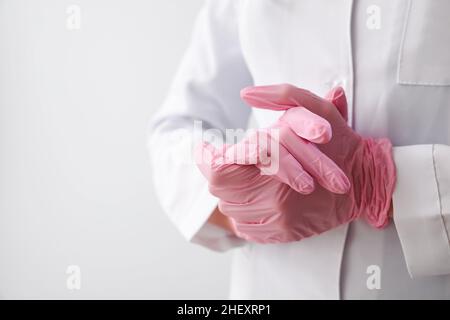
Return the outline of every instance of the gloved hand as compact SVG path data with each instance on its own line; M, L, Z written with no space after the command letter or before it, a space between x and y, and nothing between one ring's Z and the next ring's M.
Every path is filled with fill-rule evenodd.
M247 88L242 91L242 98L253 106L276 110L288 110L273 127L280 129L280 142L282 146L288 146L291 153L280 147L279 162L280 173L270 176L260 174L261 165L238 165L223 161L225 154L237 146L225 146L221 151L205 143L197 152L197 157L209 154L208 161L204 161L199 166L204 175L208 178L211 192L220 198L219 207L222 213L230 217L236 234L244 239L262 243L295 241L329 230L363 215L376 227L383 227L388 221L387 214L395 178L394 167L390 153L390 143L386 140L375 141L362 139L348 127L338 111L345 115L346 109L346 100L342 89L333 90L330 95L337 109L331 103L304 90L288 85L271 86ZM320 177L326 176L327 168L322 165L322 159L330 160L326 156L335 161L351 179L350 191L346 194L338 194L324 188L321 182L310 195L311 188L300 188L295 186L311 185L308 169L315 163ZM316 142L328 142L317 146L324 153L316 153L317 158L309 158L310 163L304 162L304 158L296 158L307 172L301 170L299 175L294 162L285 160L293 153L297 156L302 153L301 146L293 137L292 130L304 137L309 135L314 136L307 128L314 128L319 119L306 111L301 105L330 122L333 132L332 138L322 130ZM314 145L304 140L299 139L309 147Z

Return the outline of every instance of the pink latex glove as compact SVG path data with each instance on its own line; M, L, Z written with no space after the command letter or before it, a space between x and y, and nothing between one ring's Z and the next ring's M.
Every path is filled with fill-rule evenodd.
M279 181L288 185L299 193L308 194L314 190L316 181L323 187L331 192L342 194L347 192L350 188L350 182L345 174L336 163L319 150L316 145L326 143L332 138L331 127L328 121L304 108L299 108L294 118L290 115L282 117L269 128L260 129L236 145L225 145L219 150L206 142L196 148L196 162L202 172L210 182L211 191L216 194L215 187L226 186L227 181L225 174L241 174L235 182L242 193L234 196L246 199L248 178L244 173L249 172L261 175L271 175ZM276 153L269 148L276 144ZM271 160L262 157L266 152ZM247 152L244 154L238 152L243 150ZM260 182L266 179L260 176ZM226 194L224 198L230 198ZM261 143L264 139L265 143Z
M318 159L312 158L312 162L317 164L316 169L324 175L327 170L320 164L325 154L341 167L352 182L350 190L347 194L335 194L317 184L310 195L311 188L303 188L303 195L292 185L311 185L308 174L303 172L299 174L292 162L288 161L291 165L285 168L283 159L287 156L280 150L280 174L265 176L260 174L261 165L241 165L224 163L224 154L236 146L227 146L219 151L207 143L197 151L197 155L209 153L209 160L199 165L202 172L209 180L211 192L220 198L219 207L222 213L230 217L237 235L247 240L263 243L271 243L295 241L324 232L364 215L373 226L382 227L387 224L389 206L395 179L395 172L391 154L391 145L387 139L377 140L363 139L349 128L339 112L346 116L346 101L344 93L340 87L328 94L337 109L331 103L304 90L288 85L269 86L248 88L242 91L242 98L253 106L278 110L288 110L274 126L280 128L280 143L295 149L295 142L292 138L292 130L297 132L302 130L311 133L316 125L320 124L302 105L330 122L333 132L333 138L324 130L316 131L316 142L323 142L317 147L323 152ZM308 164L297 158L309 173ZM295 126L301 122L302 128ZM309 146L314 145L303 140ZM303 138L309 134L302 133ZM297 128L291 130L290 125Z

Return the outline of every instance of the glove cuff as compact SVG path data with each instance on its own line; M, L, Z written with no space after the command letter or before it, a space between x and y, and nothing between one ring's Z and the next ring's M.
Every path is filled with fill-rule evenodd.
M364 183L361 184L362 188L361 193L361 203L362 213L369 224L376 228L383 228L389 223L389 212L396 180L396 171L392 153L392 145L389 139L384 138L378 139L364 139L362 163L364 175Z

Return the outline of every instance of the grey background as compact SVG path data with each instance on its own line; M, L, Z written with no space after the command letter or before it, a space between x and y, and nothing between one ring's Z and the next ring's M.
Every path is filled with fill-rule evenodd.
M148 120L162 101L189 39L194 19L203 1L149 0L0 0L0 298L49 298L74 299L85 298L225 298L228 292L229 254L218 254L185 242L162 212L153 194L146 145L146 127ZM66 267L77 264L81 269L81 290L69 291L66 286ZM66 8L73 3L81 8L81 30L68 30L66 26Z

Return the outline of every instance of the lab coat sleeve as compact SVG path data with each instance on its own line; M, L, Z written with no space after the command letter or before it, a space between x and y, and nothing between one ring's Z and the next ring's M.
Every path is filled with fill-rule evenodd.
M450 146L442 145L414 145L416 146L394 147L394 157L397 169L397 184L393 196L394 220L401 243L409 273L411 277L435 275L450 274L450 246L449 242L450 228Z
M148 145L153 171L153 178L157 196L163 209L184 237L191 241L219 251L244 244L242 240L207 222L209 217L217 205L218 200L209 193L207 182L198 169L192 156L193 149L200 139L203 133L208 133L209 140L222 141L225 129L247 128L251 109L241 101L239 93L242 88L252 84L252 80L242 55L238 37L238 22L240 1L233 0L217 1L206 1L197 18L190 44L185 54L165 101L150 123Z

